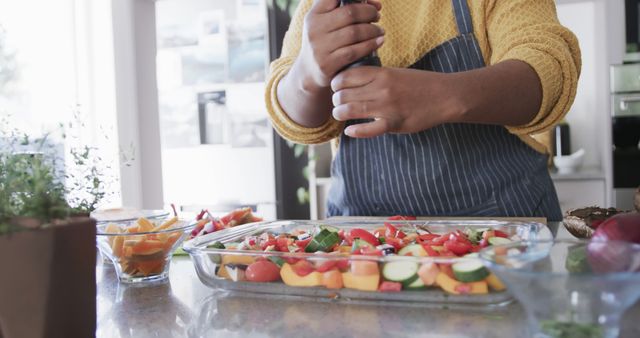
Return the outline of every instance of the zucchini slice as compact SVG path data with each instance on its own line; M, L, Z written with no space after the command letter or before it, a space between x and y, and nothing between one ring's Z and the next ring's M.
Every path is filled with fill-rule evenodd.
M417 275L419 267L418 263L410 261L393 261L385 264L383 268L383 277L387 280L397 282L406 283L406 282L410 283L414 281Z

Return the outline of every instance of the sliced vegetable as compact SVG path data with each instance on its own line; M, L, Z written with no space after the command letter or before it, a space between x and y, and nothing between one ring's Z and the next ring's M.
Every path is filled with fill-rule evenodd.
M359 275L355 275L350 272L343 272L342 275L344 286L347 288L365 291L377 291L380 279L380 274L365 275L361 276Z
M383 281L380 285L378 290L381 292L400 292L402 289L402 284L397 282Z
M335 269L323 273L322 278L322 285L330 289L338 289L342 288L344 284L343 282L343 278L342 274L339 270Z
M315 271L314 266L309 262L305 260L300 260L294 264L291 265L292 270L298 275L303 277L306 276Z
M424 289L427 287L426 286L422 279L417 275L419 277L410 283L405 283L404 282L403 287L409 290L419 290Z
M492 245L497 245L508 244L512 242L512 241L507 238L499 237L491 237L488 239L488 243Z
M318 286L322 285L322 274L318 272L313 272L305 276L300 276L295 272L290 264L285 263L280 270L280 276L285 284L290 286L305 287L309 287Z
M359 238L367 242L373 246L374 247L380 244L379 240L372 234L366 230L362 229L359 229L355 228L357 229L352 229L350 232L350 237L354 239Z
M417 278L417 273L419 268L418 263L411 261L394 261L385 264L383 268L383 277L387 280L391 281L404 283L405 282L411 282Z
M488 270L484 266L480 261L475 259L466 261L458 262L452 265L453 273L457 280L466 283L480 281L485 279L489 274Z
M246 279L245 272L247 268L247 265L235 264L229 264L224 266L229 277L229 278L235 282L242 281Z
M367 261L357 260L352 262L351 263L351 270L352 274L356 276L360 276L379 275L380 271L377 262L373 261Z
M423 257L428 256L428 255L424 248L419 244L412 244L406 246L399 251L398 255L404 256L408 256Z
M247 280L254 282L271 282L276 281L280 279L280 267L272 262L268 260L261 260L253 263L247 267L245 274Z
M423 264L418 271L418 275L425 286L431 286L436 282L436 278L440 270L437 264L433 262L428 262L430 263Z
M327 252L334 246L340 242L340 238L337 232L332 232L326 229L322 229L318 234L314 236L312 240L306 245L305 252L311 253L320 251Z
M281 257L273 256L272 257L268 257L268 259L279 267L282 267L285 263L285 262Z
M504 285L498 277L494 274L490 273L488 277L487 276L486 281L491 288L496 291L502 291L506 289L505 285Z

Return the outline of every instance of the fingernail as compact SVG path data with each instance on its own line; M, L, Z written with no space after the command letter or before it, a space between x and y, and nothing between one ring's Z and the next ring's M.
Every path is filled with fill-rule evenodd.
M355 127L353 126L348 126L344 131L345 134L350 137L354 137L355 135Z
M379 27L380 29L381 35L384 35L385 33L385 29L383 27Z
M381 36L377 38L376 41L375 41L378 46L381 46L384 42L385 37L383 36Z

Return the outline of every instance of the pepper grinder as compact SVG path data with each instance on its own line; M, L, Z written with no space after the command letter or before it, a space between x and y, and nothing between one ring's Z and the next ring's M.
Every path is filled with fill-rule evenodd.
M366 56L359 60L354 62L349 65L345 67L345 69L362 66L374 66L381 67L381 62L375 50L370 55ZM340 5L341 7L347 5L355 3L367 3L367 0L341 0Z

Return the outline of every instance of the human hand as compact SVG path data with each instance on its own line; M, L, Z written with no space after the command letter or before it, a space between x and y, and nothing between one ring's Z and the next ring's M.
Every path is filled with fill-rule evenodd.
M305 17L302 38L302 45L298 60L305 77L304 85L305 89L327 88L335 74L346 66L377 50L384 42L384 30L373 23L379 21L381 5L378 0L369 0L367 4L351 4L347 6L339 7L339 0L314 0L313 6Z
M343 121L357 119L375 119L374 121L350 126L345 129L345 135L357 138L375 137L387 133L413 133L425 130L446 122L454 122L463 109L463 101L459 99L457 87L448 74L410 69L379 67L359 67L341 72L330 82L334 93L332 97L334 106L333 115L336 120Z

